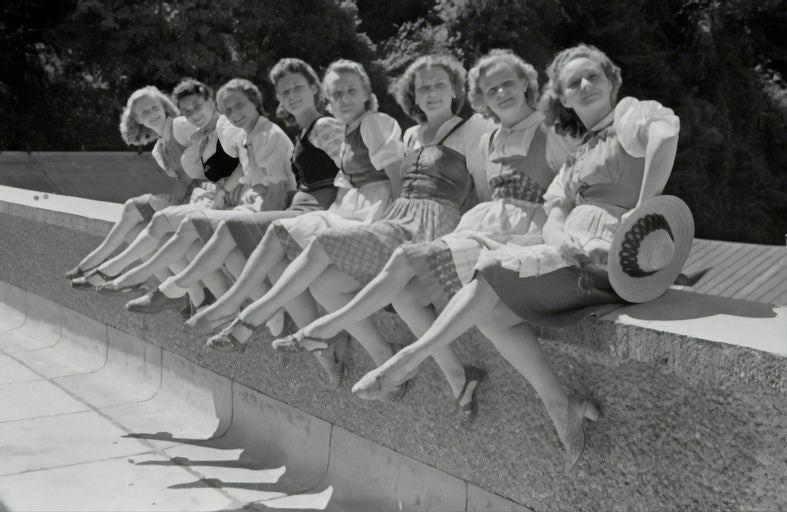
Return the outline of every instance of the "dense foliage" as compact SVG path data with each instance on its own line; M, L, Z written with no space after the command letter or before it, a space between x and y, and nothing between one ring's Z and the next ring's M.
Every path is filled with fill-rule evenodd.
M579 0L354 0L258 0L180 0L176 1L70 0L55 3L38 0L8 0L3 4L0 29L4 51L0 53L0 148L16 150L123 149L116 127L120 111L130 91L149 82L169 90L181 76L194 76L216 86L234 76L248 77L263 87L269 112L275 107L266 72L282 56L302 57L320 70L337 57L355 58L368 66L383 109L409 125L386 91L387 85L415 56L432 51L451 51L467 64L491 48L510 47L541 70L557 49L582 41L602 47L624 70L622 94L659 100L679 113L682 125L678 160L667 191L683 197L693 209L699 237L782 244L787 216L787 88L781 78L787 70L787 57L783 35L787 30L787 10L782 0L610 0L602 3Z

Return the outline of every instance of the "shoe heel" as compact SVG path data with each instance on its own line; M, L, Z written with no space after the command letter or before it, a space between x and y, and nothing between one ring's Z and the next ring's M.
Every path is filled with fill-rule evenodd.
M599 410L590 402L586 400L584 408L584 417L590 421L597 421L600 416Z

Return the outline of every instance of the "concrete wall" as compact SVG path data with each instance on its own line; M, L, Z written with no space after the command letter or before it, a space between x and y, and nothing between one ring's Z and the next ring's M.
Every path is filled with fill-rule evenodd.
M618 510L693 509L776 510L787 501L787 418L784 413L787 372L784 358L771 353L591 319L577 328L544 333L544 346L566 387L592 396L601 407L603 418L587 427L587 451L571 475L563 473L563 450L542 405L529 386L476 331L465 335L456 343L464 361L486 367L491 379L480 388L481 415L470 428L460 426L448 386L432 361L425 364L402 403L367 402L354 397L347 389L373 365L363 351L354 345L348 355L350 372L343 390L327 388L311 355L285 355L273 352L265 336L242 355L224 355L205 349L204 339L186 335L177 314L131 315L122 307L127 297L116 298L72 290L61 276L101 239L83 232L26 218L23 211L16 215L0 214L0 279L58 303L122 331L145 340L242 385L337 426L372 443L382 445L480 488L536 510ZM411 339L395 317L382 313L375 318L392 341ZM766 305L751 314L769 315Z
M112 202L122 202L129 198L150 192L168 192L171 187L171 180L160 171L148 150L142 153L128 152L0 152L0 185Z

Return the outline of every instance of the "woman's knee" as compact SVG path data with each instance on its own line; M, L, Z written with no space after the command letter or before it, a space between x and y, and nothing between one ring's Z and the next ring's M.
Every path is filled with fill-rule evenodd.
M402 275L415 275L415 273L411 263L405 252L401 248L397 248L392 254L382 271L399 276Z

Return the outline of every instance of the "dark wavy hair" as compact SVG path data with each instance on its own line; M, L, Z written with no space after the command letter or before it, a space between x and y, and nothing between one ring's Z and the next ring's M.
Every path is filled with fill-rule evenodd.
M235 91L244 94L255 107L260 115L268 117L263 107L263 97L260 89L249 80L241 78L234 78L222 85L216 94L217 106L220 112L224 114L221 104L221 100L222 96L231 91Z
M214 93L212 89L203 83L193 78L185 77L180 80L173 90L172 95L176 103L188 96L196 95L206 100L212 100L214 97Z
M481 85L481 81L492 66L500 62L504 63L514 70L522 81L526 84L525 101L534 111L537 107L539 98L538 81L538 74L534 67L508 49L493 49L478 60L468 73L468 95L471 107L477 112L499 123L499 117L487 106Z
M452 101L451 109L454 114L458 113L465 104L465 82L467 74L466 70L458 60L450 55L435 54L420 57L411 64L391 88L396 101L408 116L419 123L426 122L426 116L415 101L415 77L417 72L429 68L441 68L448 74L455 96Z
M322 85L318 76L314 69L307 63L301 59L293 58L283 58L276 63L269 73L269 79L275 87L278 81L287 74L298 74L304 77L310 86L315 86L314 103L316 108L319 113L323 114L326 110L328 102L323 91ZM283 120L289 126L295 126L297 123L294 116L287 111L280 102L276 110L276 116Z
M582 123L574 111L563 106L560 100L564 93L560 80L560 76L565 65L576 58L588 58L598 63L612 84L612 88L610 101L613 106L617 103L617 95L622 83L621 71L604 52L594 46L582 43L573 47L560 51L553 59L547 68L548 83L544 88L539 108L545 113L547 123L553 124L557 133L577 136L585 132L586 128Z

